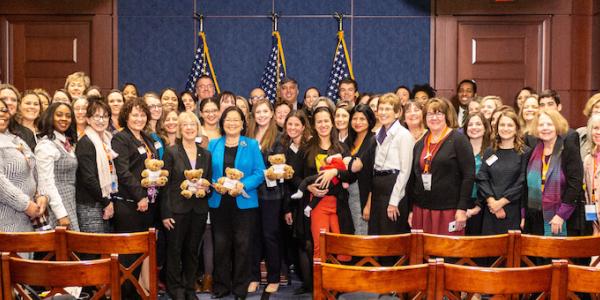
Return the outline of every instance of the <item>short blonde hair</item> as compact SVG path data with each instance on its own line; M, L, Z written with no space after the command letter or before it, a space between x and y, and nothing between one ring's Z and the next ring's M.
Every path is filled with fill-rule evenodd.
M483 97L480 102L482 106L485 102L489 100L494 101L496 108L497 108L503 105L503 103L501 97L497 96L490 95Z
M587 126L587 138L583 146L584 146L587 153L588 153L593 150L597 147L599 146L594 143L592 136L593 125L596 123L600 122L600 114L594 114L596 115L591 115L588 121ZM600 95L600 94L596 94L596 95Z
M386 93L379 97L378 103L378 107L382 104L388 104L393 106L393 109L395 113L401 113L402 107L400 99L395 93Z
M543 114L549 117L555 127L557 135L563 135L568 132L569 126L567 121L558 111L551 109L542 109L534 120L534 124L531 129L534 136L539 137L538 127L539 119Z
M202 133L203 129L201 124L197 116L192 112L182 112L178 115L177 128L177 138L182 138L181 130L183 122L188 121L190 121L196 124L197 124L197 136L202 136Z
M84 84L84 90L90 87L90 77L88 76L83 72L79 71L71 74L67 76L64 88L67 90L70 83L74 82L75 81L82 81Z
M587 117L589 118L591 116L592 110L595 105L600 102L600 93L596 93L589 98L583 110L583 114Z

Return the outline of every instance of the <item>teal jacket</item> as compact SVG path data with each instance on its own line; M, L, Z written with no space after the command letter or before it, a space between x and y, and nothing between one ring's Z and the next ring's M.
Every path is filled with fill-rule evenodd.
M244 190L251 197L247 198L242 195L236 196L236 202L239 209L258 208L258 195L257 190L264 180L264 173L265 167L259 145L257 141L253 139L244 136L240 136L237 152L234 164L235 168L243 172L245 176L240 180L244 185ZM213 183L223 176L224 167L225 137L209 141L208 149L212 155L212 181ZM209 207L214 208L218 208L221 200L221 193L213 192L208 201Z

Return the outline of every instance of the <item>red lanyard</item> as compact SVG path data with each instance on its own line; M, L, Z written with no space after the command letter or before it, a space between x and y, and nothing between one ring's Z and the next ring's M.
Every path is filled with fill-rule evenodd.
M425 148L424 167L423 173L428 174L426 173L430 173L431 165L432 161L434 157L437 152L437 150L440 146L441 142L443 139L447 134L450 129L447 126L442 133L436 144L432 147L431 146L431 141L432 133L429 134L426 140Z

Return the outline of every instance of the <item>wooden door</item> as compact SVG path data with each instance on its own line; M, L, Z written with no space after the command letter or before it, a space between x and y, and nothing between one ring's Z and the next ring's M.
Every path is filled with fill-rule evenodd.
M77 71L85 71L89 74L90 66L91 38L91 21L84 18L77 20L65 20L60 17L46 17L22 18L8 22L13 41L11 55L13 63L13 72L14 84L19 88L28 89L43 87L50 91L64 86L66 76Z
M525 86L530 86L537 90L547 86L547 78L543 75L549 73L543 69L547 66L547 47L545 39L544 24L547 18L542 16L526 17L522 16L518 17L495 16L482 18L474 17L459 18L457 31L458 35L458 78L472 78L478 82L478 95L496 95L502 97L505 104L512 105L514 100L515 93Z
M43 1L35 0L1 0L0 5L0 81L14 84L20 90L42 87L51 93L56 89L64 87L66 76L77 71L82 71L90 76L92 84L100 86L105 92L117 85L117 25L116 0L105 0L101 1L85 0L80 1L64 0Z

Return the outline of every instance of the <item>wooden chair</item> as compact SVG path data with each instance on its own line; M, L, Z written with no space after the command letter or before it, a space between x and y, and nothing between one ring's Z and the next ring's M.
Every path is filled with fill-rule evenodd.
M415 263L422 263L432 258L455 258L459 260L453 264L475 266L479 265L472 259L491 257L496 259L490 267L513 266L514 233L488 236L450 236L427 234L420 231L413 231L416 239L416 244L418 248L415 254Z
M49 297L58 293L67 294L62 287L73 286L102 286L91 299L94 300L103 298L106 291L110 288L113 299L121 299L118 271L118 255L113 255L108 259L104 259L92 261L75 262L71 261L36 261L10 257L8 253L2 253L2 283L4 296L4 300L13 299L13 288L24 299L32 299L20 284L24 284L40 286L48 286L52 287Z
M515 267L519 267L522 263L526 266L535 266L530 257L539 257L561 259L567 259L571 265L573 263L572 258L588 258L600 255L600 236L563 237L551 237L516 233L514 254L515 260ZM592 263L592 266L600 266L600 258L596 258Z
M80 260L76 253L94 254L98 254L102 257L107 257L112 254L126 255L129 254L141 254L132 265L128 266L119 265L120 275L120 283L123 284L127 279L131 282L142 299L157 299L158 293L156 267L156 230L151 228L146 232L119 234L107 234L85 233L65 230L64 228L57 228L56 233L65 235L67 253L73 260ZM140 267L146 258L149 258L150 271L149 274L149 291L143 288L133 272L136 268Z
M569 293L568 295L569 299L581 299L573 293L587 293L591 294L591 299L600 299L600 269L596 267L592 267L572 265L568 265L568 274L567 289Z
M566 291L566 280L567 261L556 261L551 265L521 268L491 268L464 266L451 264L445 264L438 266L436 282L436 291L437 299L442 299L444 296L451 300L460 300L459 292L476 293L498 295L493 299L509 299L516 294L526 294L541 293L537 299L563 299Z
M428 264L415 265L396 267L368 267L346 266L335 264L321 263L319 259L315 259L314 266L314 282L313 299L321 300L324 299L336 299L337 292L368 292L380 294L391 293L400 293L419 292L411 299L435 299L435 289L436 263L433 261Z
M49 260L53 259L58 260L67 260L65 246L66 244L63 239L63 236L57 235L53 229L52 231L36 232L0 232L0 252L7 252L14 257L18 257L18 252L45 252L47 253L43 260Z
M348 256L363 257L354 265L359 266L371 265L372 266L382 266L375 258L388 256L399 257L393 266L400 266L405 264L409 259L412 249L416 247L415 242L411 234L390 235L374 236L338 234L323 231L320 232L320 257L322 262L329 262L337 264L341 264L336 257L336 255L344 255Z

